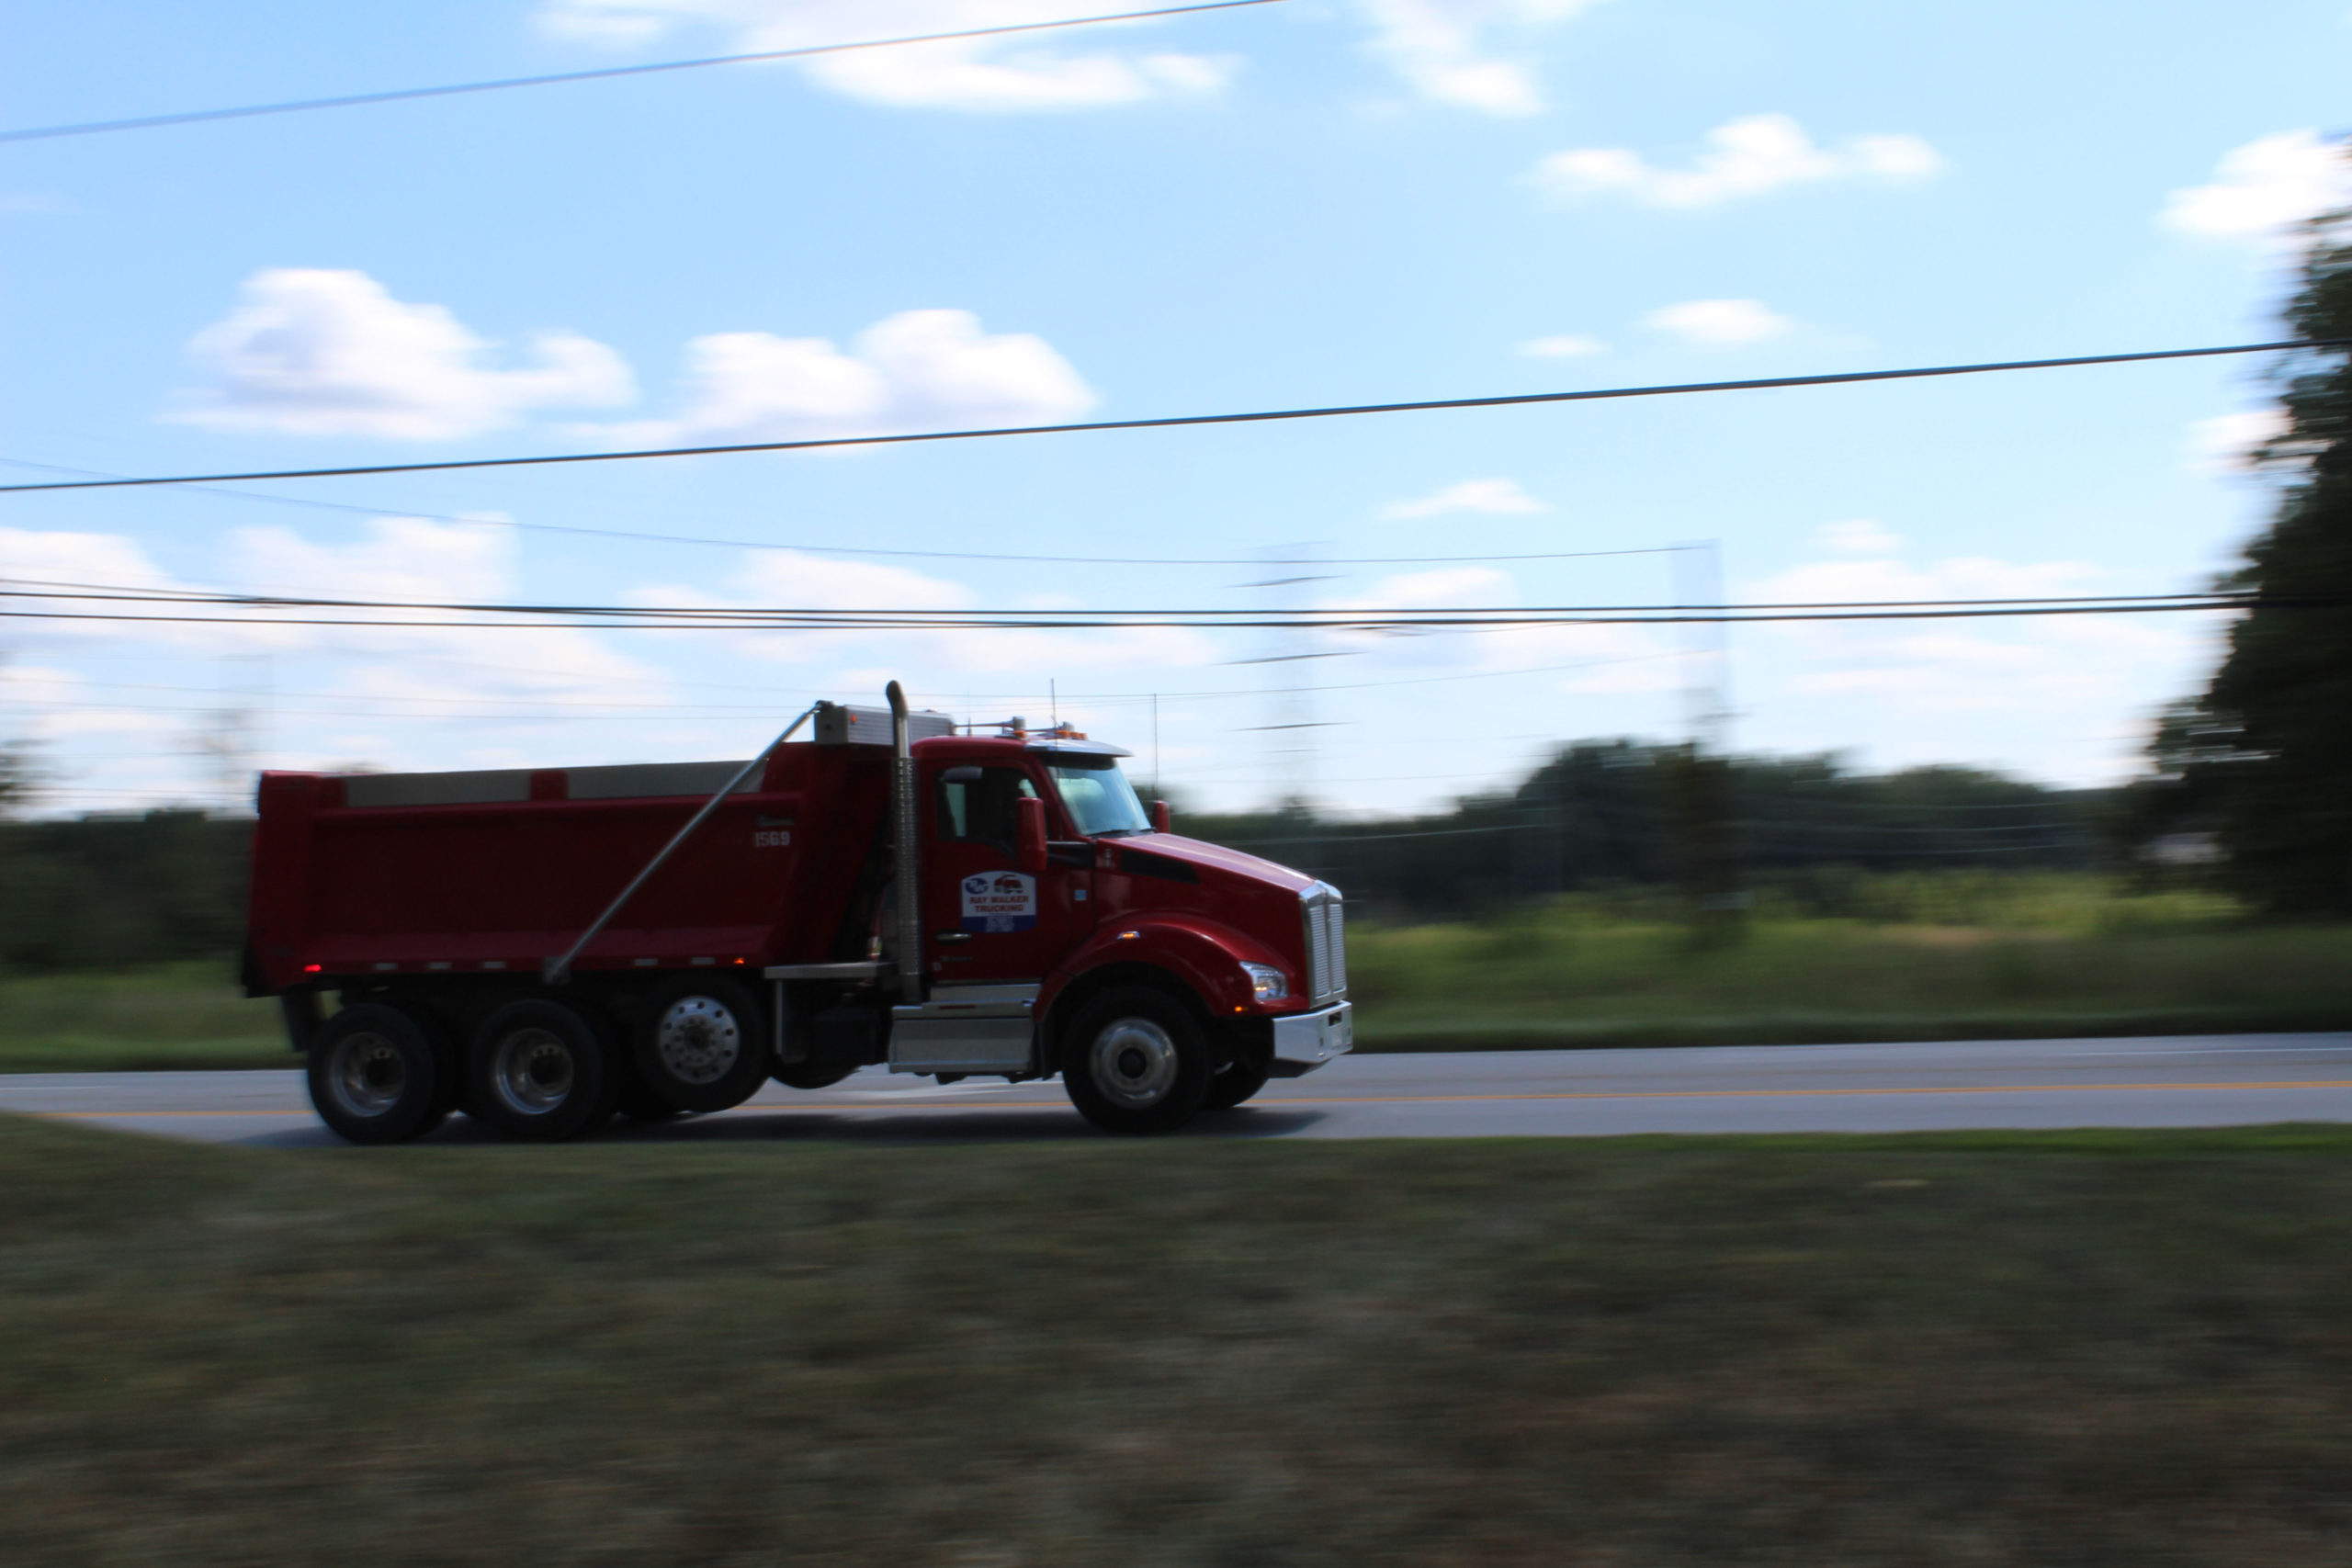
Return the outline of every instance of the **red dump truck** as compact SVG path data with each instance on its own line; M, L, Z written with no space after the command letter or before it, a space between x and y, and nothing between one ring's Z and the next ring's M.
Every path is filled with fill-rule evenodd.
M1273 863L1170 833L1165 805L1145 807L1117 765L1125 752L1061 727L1033 733L1015 721L967 734L944 714L910 712L895 682L887 710L818 703L750 761L397 774L265 773L259 785L245 974L248 995L278 997L319 1115L341 1136L368 1144L413 1138L459 1109L511 1136L572 1137L617 1114L642 1120L729 1109L774 1080L819 1089L869 1064L951 1081L973 1075L1062 1079L1076 1108L1100 1127L1123 1133L1163 1132L1326 1063L1352 1044L1340 891Z

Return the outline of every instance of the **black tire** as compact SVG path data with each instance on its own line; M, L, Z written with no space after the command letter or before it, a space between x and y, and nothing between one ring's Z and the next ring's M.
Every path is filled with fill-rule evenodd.
M1061 1064L1066 1090L1077 1109L1099 1128L1116 1133L1143 1134L1170 1132L1189 1122L1204 1106L1215 1077L1215 1063L1205 1027L1185 1006L1167 994L1148 987L1132 987L1108 990L1084 1006L1063 1036Z
M625 1069L615 1100L617 1114L634 1123L654 1123L673 1120L683 1113L659 1099L650 1089L637 1078L632 1065L627 1056L616 1054L615 1062Z
M655 1099L679 1111L712 1112L729 1109L751 1098L767 1079L772 1055L756 1003L743 986L716 976L680 981L655 993L638 1014L633 1061L637 1075Z
M413 1138L438 1122L446 1111L437 1109L445 1090L432 1038L407 1011L381 1003L362 1003L339 1010L315 1031L308 1055L308 1084L313 1106L328 1128L350 1142L366 1145L391 1144Z
M478 1032L470 1060L471 1104L491 1126L509 1136L534 1141L558 1141L574 1137L603 1122L611 1113L618 1082L611 1044L597 1019L565 1002L536 998L506 1004L489 1016Z
M1253 1064L1238 1059L1216 1075L1204 1106L1204 1111L1232 1110L1251 1099L1262 1089L1270 1079L1272 1064L1270 1058Z
M463 1105L468 1097L465 1052L457 1028L435 1006L413 998L400 998L389 1003L406 1014L424 1032L434 1052L436 1066L436 1092L432 1111L419 1135L435 1129Z
M796 1089L808 1090L820 1089L842 1081L855 1072L861 1064L817 1061L777 1065L771 1075L776 1082Z

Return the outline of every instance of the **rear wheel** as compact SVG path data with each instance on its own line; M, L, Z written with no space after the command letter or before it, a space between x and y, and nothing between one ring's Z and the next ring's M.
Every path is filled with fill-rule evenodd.
M1182 1003L1156 989L1131 986L1104 992L1082 1008L1065 1037L1061 1062L1066 1090L1079 1111L1100 1128L1126 1134L1170 1132L1189 1121L1204 1104L1216 1074L1206 1030Z
M406 1011L382 1003L362 1003L340 1010L316 1030L309 1051L308 1083L312 1102L325 1125L347 1141L372 1145L413 1139L445 1117L441 1065L430 1036Z
M728 1110L748 1100L767 1079L770 1059L756 1005L743 987L717 977L681 982L656 993L638 1017L633 1061L638 1075L655 1099L677 1111L708 1112Z
M472 1057L472 1102L493 1127L511 1136L536 1141L554 1141L573 1137L603 1122L610 1113L617 1084L609 1044L594 1019L563 1002L536 998L508 1004L490 1015L478 1033Z
M1216 1074L1204 1106L1204 1110L1224 1110L1235 1108L1251 1099L1264 1088L1271 1077L1271 1059L1253 1064L1238 1060Z

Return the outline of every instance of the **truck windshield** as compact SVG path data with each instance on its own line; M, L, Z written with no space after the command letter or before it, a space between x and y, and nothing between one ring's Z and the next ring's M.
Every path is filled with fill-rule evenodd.
M1050 756L1048 765L1061 800L1080 832L1088 836L1149 831L1150 822L1133 788L1112 758L1060 753Z

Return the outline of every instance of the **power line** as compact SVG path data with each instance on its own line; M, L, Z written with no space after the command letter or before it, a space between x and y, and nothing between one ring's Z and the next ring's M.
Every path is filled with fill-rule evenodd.
M2352 602L2342 595L2279 595L2242 592L1768 604L1546 606L1515 610L1423 608L1303 611L1268 619L1262 612L1226 610L1122 610L1054 613L910 609L723 608L410 602L118 590L16 580L26 586L0 589L0 599L151 605L191 610L394 612L390 619L254 614L178 615L88 610L0 609L0 617L43 620L217 625L352 626L389 628L558 626L587 629L781 631L1189 628L1371 630L1429 627L1938 619L2336 607ZM417 619L417 614L475 617L451 620Z
M0 143L28 141L331 109L674 72L735 64L787 60L918 44L959 40L1172 17L1278 3L1274 0L1209 0L1200 3L1129 12L822 45L385 91L0 131Z
M1238 424L1378 414L1508 407L1714 392L1783 389L2352 346L2352 339L2311 340L1764 378L1193 415L689 446L290 469L73 480L0 486L0 493L206 484L561 465L919 444L1007 437Z
M595 538L829 556L1054 564L1220 567L1307 564L1281 558L1147 558L901 549L807 544L525 522L506 517L429 513L394 507L374 507L191 483L188 491L377 518L395 518ZM1511 554L1333 558L1314 557L1313 565L1374 566L1521 563L1669 554L1688 547L1669 545L1600 550ZM125 479L131 476L0 457L0 465L110 479Z
M994 619L1029 612L889 607L878 608L542 604L476 602L395 601L122 585L17 577L1 579L0 596L173 604L218 604L241 606L369 608L514 614L582 614L693 619L750 616L953 617L978 616ZM2129 592L2062 596L2006 596L1912 601L1822 601L1713 604L1680 602L1670 605L1576 604L1525 607L1517 613L1546 615L1599 613L1668 616L1684 611L1715 613L1885 609L1891 607L2065 606L2178 603L2198 608L2206 601L2248 599L2244 592L2211 590L2165 593ZM1295 616L1342 620L1360 615L1412 616L1503 613L1491 607L1406 607L1391 610L1354 607L1325 607L1292 611ZM1168 616L1222 620L1263 613L1226 608L1104 610L1083 613L1109 616ZM2272 595L2263 603L2285 604L2289 599Z

